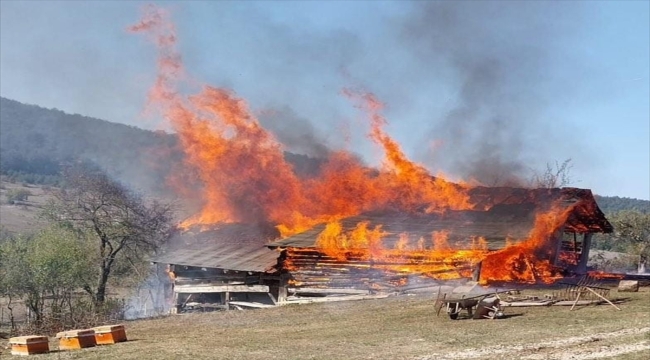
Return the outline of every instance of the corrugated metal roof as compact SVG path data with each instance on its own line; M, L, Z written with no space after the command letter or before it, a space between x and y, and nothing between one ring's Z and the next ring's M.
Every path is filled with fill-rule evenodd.
M200 267L224 269L241 271L264 272L272 271L273 267L277 264L277 259L280 253L267 247L258 245L252 246L245 246L235 245L225 246L218 244L206 245L200 248L187 248L170 250L168 253L158 256L154 261L160 263Z

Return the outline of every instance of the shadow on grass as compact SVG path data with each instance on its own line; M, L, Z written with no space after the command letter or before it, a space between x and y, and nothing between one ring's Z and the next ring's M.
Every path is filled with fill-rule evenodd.
M524 314L523 313L505 314L504 312L504 315L498 319L505 319L517 317L524 316Z
M612 303L617 304L622 304L627 303L632 301L633 299L629 297L624 297L626 298L621 298L611 299Z
M118 346L121 344L132 342L146 341L145 339L141 339L137 338L135 339L129 339L126 341L120 342L113 344L106 344L98 345L76 349L62 350L64 349L50 349L49 353L63 353L74 352L80 350L87 350L105 348L109 348L113 346Z
M573 310L575 311L588 308L594 306L609 306L611 307L612 305L605 301L599 301L601 302L590 304L580 305L576 306ZM611 303L615 305L623 304L627 303L632 302L633 298L625 297L627 298L622 298L610 299Z

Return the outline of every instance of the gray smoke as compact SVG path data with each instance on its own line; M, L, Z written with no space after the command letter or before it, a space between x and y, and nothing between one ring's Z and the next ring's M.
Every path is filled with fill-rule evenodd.
M296 153L318 158L325 158L330 151L323 136L317 132L313 125L308 119L300 117L289 106L285 106L280 108L264 110L259 116L259 120L262 126L272 132L281 143L285 145L287 150Z
M562 138L561 127L548 120L543 112L557 97L570 98L569 90L577 86L560 77L554 66L570 62L556 43L574 34L573 23L579 24L581 2L533 2L442 1L386 3L355 2L336 4L350 13L332 8L329 3L320 5L331 14L341 11L341 16L319 25L312 23L320 17L306 11L290 19L270 15L269 6L262 2L191 2L169 7L178 28L180 49L188 73L199 82L232 89L255 110L273 108L259 118L289 150L319 158L332 149L345 148L369 158L378 151L367 139L367 122L354 122L357 112L348 99L338 95L342 87L358 87L372 92L387 104L385 114L390 122L388 131L404 145L405 151L434 170L441 170L465 178L473 177L488 185L517 183L531 167L556 159L546 150L571 147L571 157L578 158L574 139ZM125 2L91 5L75 2L51 3L11 2L2 3L2 96L76 112L157 129L165 122L156 118L143 121L141 113L155 70L155 52L136 36L127 34L125 29L137 21L140 3ZM436 151L426 153L426 146L434 139L443 143ZM131 160L129 156L111 159L116 168ZM18 20L30 17L38 26Z
M434 115L427 139L442 139L443 147L436 152L427 154L425 162L432 167L440 167L466 178L473 178L487 185L523 185L531 162L542 152L561 139L549 137L553 124L542 117L544 107L557 95L549 84L554 82L553 64L556 41L571 32L570 19L575 16L578 4L570 3L460 1L420 2L411 16L403 25L400 35L406 45L424 64L430 63L430 74L451 73L458 86L456 98L452 102L451 109L446 114Z

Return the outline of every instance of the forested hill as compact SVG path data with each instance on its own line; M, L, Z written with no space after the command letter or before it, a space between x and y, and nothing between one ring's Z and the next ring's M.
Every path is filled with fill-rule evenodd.
M81 159L90 160L106 170L111 175L131 186L142 190L155 192L163 189L166 178L170 171L175 171L183 155L176 148L176 135L144 130L139 128L75 114L71 115L56 109L48 109L0 97L0 173L21 182L36 183L56 183L61 163ZM299 173L313 173L321 162L306 156L286 152L285 156L296 168Z
M167 171L157 160L162 157L155 152L173 148L176 140L175 136L159 132L154 132L75 114L71 115L55 109L48 109L32 105L27 105L10 99L0 98L0 170L2 174L17 176L21 181L34 182L47 182L48 177L58 174L62 162L80 159L90 160L109 171L112 175L137 187L149 187L159 181L161 173ZM154 166L146 166L155 164L159 169Z
M611 214L619 211L626 210L631 210L638 211L644 213L650 214L650 201L630 198L625 197L611 196L602 196L596 195L595 197L598 204L602 211L606 214Z
M175 150L176 139L175 135L150 131L131 126L78 115L71 115L55 109L48 109L32 105L27 105L10 99L0 98L0 172L4 175L11 175L20 181L42 183L56 178L62 162L78 159L89 159L106 169L111 175L137 188L156 191L164 184L166 175L174 169L174 164L182 160L182 154ZM650 201L618 197L596 196L597 201L602 210L607 214L622 210L636 210L650 213ZM285 152L285 157L302 173L312 173L318 168L320 161L301 155Z

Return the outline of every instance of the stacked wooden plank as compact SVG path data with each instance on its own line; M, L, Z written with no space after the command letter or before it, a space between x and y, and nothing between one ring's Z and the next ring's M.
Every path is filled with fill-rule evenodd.
M362 253L346 253L344 257L336 257L328 255L314 248L287 248L280 260L283 269L287 271L291 276L289 292L337 293L344 294L350 294L346 290L353 289L357 291L377 292L398 290L421 283L430 283L432 279L452 279L464 277L470 277L474 265L467 261L451 261L444 259L435 259L424 256L420 252L404 253L390 257L385 256L381 259L373 259ZM308 289L322 289L317 291Z

